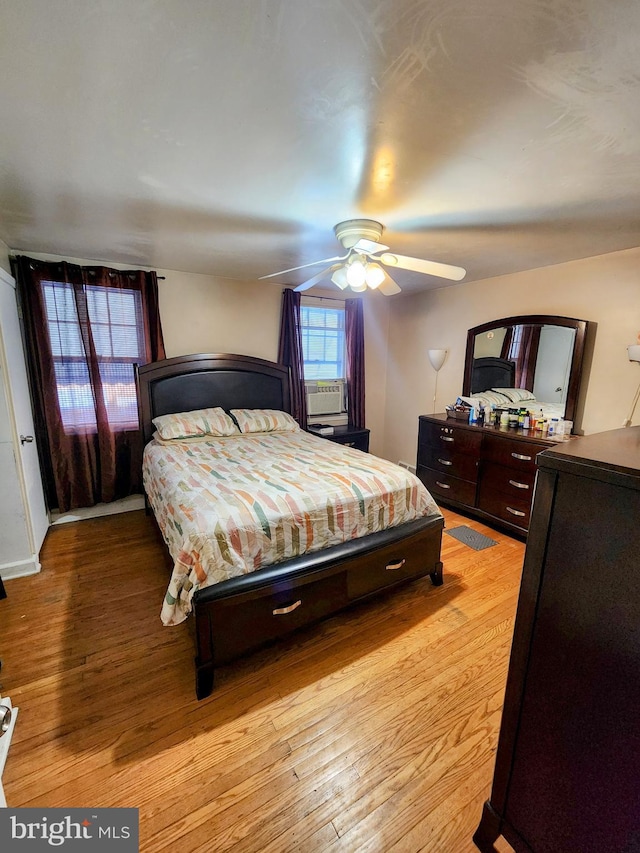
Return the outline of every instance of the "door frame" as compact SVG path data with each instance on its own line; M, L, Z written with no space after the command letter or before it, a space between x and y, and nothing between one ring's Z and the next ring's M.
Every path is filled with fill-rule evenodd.
M42 542L36 542L33 513L36 508L31 505L20 449L20 438L14 402L14 390L11 386L11 373L9 367L9 360L5 346L5 339L0 325L0 366L5 379L5 393L10 422L10 427L13 438L14 455L21 499L23 503L29 547L30 558L19 561L1 565L0 570L4 580L38 573L41 568L39 557ZM7 271L0 267L0 287L7 286L16 292L16 281ZM49 526L50 520L44 496L44 485L42 485L43 506ZM27 380L26 391L31 406L31 401L25 362L25 376ZM16 320L20 323L17 304L16 300ZM25 359L23 347L22 354ZM39 472L41 482L41 472Z

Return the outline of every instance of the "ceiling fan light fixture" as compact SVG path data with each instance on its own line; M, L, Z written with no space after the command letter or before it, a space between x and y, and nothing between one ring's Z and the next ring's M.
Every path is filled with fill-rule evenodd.
M384 281L385 273L383 269L376 263L368 263L366 267L366 272L365 277L367 286L371 289L376 289Z
M366 279L366 265L359 257L355 257L349 264L346 271L346 278L351 289L358 292L366 289L367 284Z
M350 285L347 279L347 269L345 266L341 266L338 270L335 271L331 277L331 281L341 289L344 290Z

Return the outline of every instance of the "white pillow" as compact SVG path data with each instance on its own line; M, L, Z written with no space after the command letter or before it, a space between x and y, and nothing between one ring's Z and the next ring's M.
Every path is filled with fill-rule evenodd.
M532 392L526 389L518 388L493 388L492 391L499 393L507 397L512 402L531 401L535 401L536 399Z
M482 407L489 407L493 404L497 407L508 407L510 403L509 398L504 395L496 393L492 391L483 391L485 392L475 394L472 396L458 398L470 406L477 408Z
M238 425L242 434L281 431L293 432L301 429L291 415L283 411L268 409L231 409L230 413Z

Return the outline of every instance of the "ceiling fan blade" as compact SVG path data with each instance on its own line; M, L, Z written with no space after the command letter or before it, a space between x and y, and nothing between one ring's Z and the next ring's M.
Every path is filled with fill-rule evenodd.
M385 272L385 278L383 281L376 289L384 295L389 296L401 292L401 289L395 281Z
M297 292L303 292L312 287L340 267L340 264L335 264L321 271L293 289Z
M343 261L349 256L350 252L343 256L339 256L323 259L293 268L283 270L270 274L259 277L259 280L266 279L313 266L324 263L328 263L336 261Z
M457 281L461 280L466 274L466 270L461 267L451 265L433 261L429 261L393 253L385 253L375 258L384 264L395 268L408 270L444 278Z
M362 251L368 254L374 254L379 252L386 251L389 247L380 243L363 238L362 237L352 248L353 250Z

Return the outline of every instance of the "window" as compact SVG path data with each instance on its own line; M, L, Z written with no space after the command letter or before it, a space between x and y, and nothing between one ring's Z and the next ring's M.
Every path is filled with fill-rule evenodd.
M312 301L313 297L308 297L301 305L302 342L304 365L304 377L306 381L345 379L345 313L343 304L333 301L329 308L317 301Z
M517 362L521 358L522 354L521 352L523 344L523 332L524 328L523 325L514 325L512 328L512 334L507 358Z
M85 325L90 331L96 353L102 396L110 429L115 430L138 429L138 415L134 365L145 361L144 331L140 291L87 285L83 289L86 299L88 317ZM97 431L94 394L95 383L91 382L88 360L84 352L90 341L84 340L72 284L61 282L41 281L63 427L66 433Z

